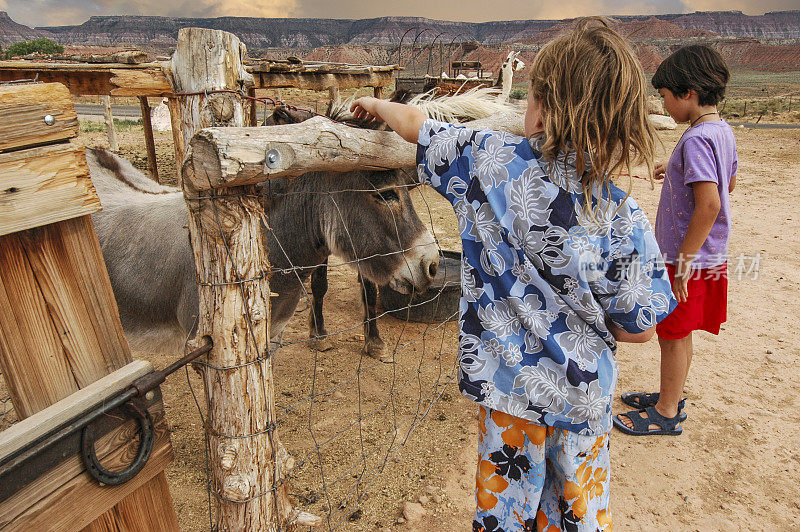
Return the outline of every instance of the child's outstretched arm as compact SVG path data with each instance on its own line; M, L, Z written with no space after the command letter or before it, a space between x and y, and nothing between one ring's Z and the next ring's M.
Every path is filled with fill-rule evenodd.
M408 142L417 143L419 131L427 116L417 109L404 104L383 100L372 97L363 97L354 101L351 106L351 110L356 119L367 119L371 118L381 120Z

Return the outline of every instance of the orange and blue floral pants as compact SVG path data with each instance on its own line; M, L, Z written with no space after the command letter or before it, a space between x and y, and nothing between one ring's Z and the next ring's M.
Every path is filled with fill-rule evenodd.
M473 523L473 532L539 531L544 532L571 531L608 531L612 529L609 501L609 478L610 474L609 435L596 436L584 436L561 429L539 425L511 415L481 407L479 417L479 460L476 478L476 511Z

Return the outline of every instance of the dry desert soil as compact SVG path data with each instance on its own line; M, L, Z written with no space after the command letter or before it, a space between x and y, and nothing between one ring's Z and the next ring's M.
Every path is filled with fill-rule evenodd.
M789 530L800 528L800 336L796 322L800 309L800 206L800 130L751 130L735 128L740 163L737 188L732 196L734 226L731 242L729 318L720 335L695 334L695 355L686 390L688 419L682 436L637 438L613 432L611 485L614 525L617 530ZM362 337L359 288L354 270L340 266L329 269L330 287L325 309L328 331L335 332L330 351L314 351L306 342L308 305L302 302L283 339L291 344L280 349L275 358L280 438L297 461L290 489L296 503L329 520L319 529L420 531L470 530L476 460L476 406L460 396L454 381L456 324L411 324L387 315L379 319L383 338L396 355L396 364L379 364L361 355ZM176 456L167 473L182 530L193 531L210 529L202 421L192 394L203 404L203 387L193 371L173 375L162 388ZM618 390L657 390L659 351L655 339L644 345L622 344L617 355L620 367ZM418 213L448 249L459 250L455 217L448 203L423 186L413 196ZM145 168L141 128L120 133L120 153ZM633 180L633 195L654 221L660 188L642 180ZM175 179L170 133L157 133L159 167L166 180ZM177 352L135 353L161 368L178 356ZM425 514L412 521L402 520L402 504L421 501ZM662 157L671 151L683 130L662 133ZM103 133L83 133L87 145L105 145ZM618 413L627 410L617 398L613 406Z

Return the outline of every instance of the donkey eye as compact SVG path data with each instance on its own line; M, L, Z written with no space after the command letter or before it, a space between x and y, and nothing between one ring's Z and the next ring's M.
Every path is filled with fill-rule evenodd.
M399 196L395 190L391 189L386 190L378 191L372 194L372 196L377 202L382 203L396 203L400 202Z

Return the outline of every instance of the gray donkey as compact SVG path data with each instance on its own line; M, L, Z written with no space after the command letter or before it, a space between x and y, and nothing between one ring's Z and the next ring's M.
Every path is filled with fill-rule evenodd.
M270 228L266 233L266 244L272 267L279 270L270 277L270 290L279 295L271 299L271 332L274 341L279 337L305 293L303 283L315 268L334 254L358 267L360 276L378 285L387 285L402 293L425 290L436 275L439 258L434 238L422 223L412 205L408 190L411 181L400 171L364 171L338 174L309 173L279 186L280 194L270 193L270 185L263 186L265 210ZM194 262L188 236L188 212L181 190L156 184L125 160L106 150L87 148L87 163L103 207L93 218L125 331L136 346L154 348L153 340L163 340L165 330L175 339L176 324L184 335L193 333L198 300ZM365 335L365 353L381 359L386 351L382 342Z

